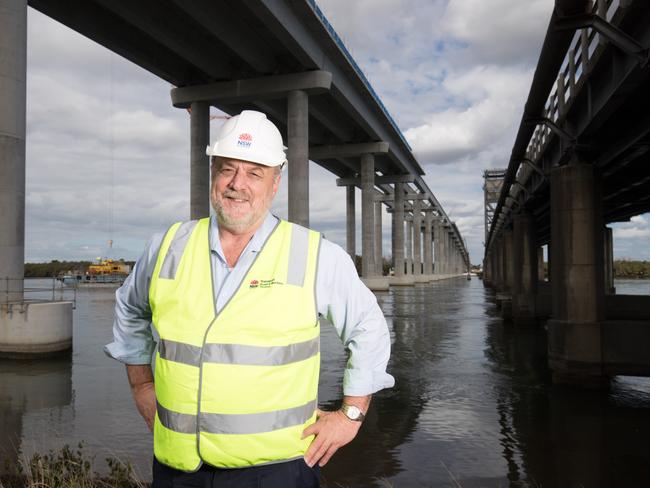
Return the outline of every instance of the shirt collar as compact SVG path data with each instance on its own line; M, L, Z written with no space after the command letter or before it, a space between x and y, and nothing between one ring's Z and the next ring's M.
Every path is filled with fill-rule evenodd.
M259 252L269 236L276 226L279 220L277 217L270 212L268 212L263 222L254 234L244 250L245 251ZM210 219L209 244L211 251L216 253L219 257L225 261L225 258L219 236L219 231L217 219L215 215L212 215Z

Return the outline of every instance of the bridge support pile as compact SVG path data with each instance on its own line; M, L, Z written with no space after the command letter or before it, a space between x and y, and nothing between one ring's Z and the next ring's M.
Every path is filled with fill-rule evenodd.
M574 377L578 377L580 382L599 382L603 379L602 362L602 342L601 325L605 317L604 302L604 251L601 182L595 167L575 160L572 164L554 169L551 174L551 247L553 251L551 263L552 313L553 319L548 322L549 338L549 363L556 381L571 382Z
M536 315L536 299L538 283L538 270L536 238L533 218L527 211L514 217L514 247L513 258L514 284L512 298L512 313L515 324L522 325L535 324L537 320Z
M24 286L25 186L26 91L27 2L23 0L6 0L3 4L0 22L0 94L0 185L0 356L37 355L62 351L72 348L72 302L29 303L24 300Z

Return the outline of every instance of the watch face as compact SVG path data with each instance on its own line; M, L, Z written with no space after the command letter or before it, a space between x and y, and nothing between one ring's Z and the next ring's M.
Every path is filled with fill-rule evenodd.
M343 408L343 412L348 419L353 420L363 420L363 414L361 413L361 409L358 408L360 407L356 407L353 405L344 405Z
M347 416L351 419L356 419L360 416L361 412L359 408L355 406L347 406L347 413L346 411Z

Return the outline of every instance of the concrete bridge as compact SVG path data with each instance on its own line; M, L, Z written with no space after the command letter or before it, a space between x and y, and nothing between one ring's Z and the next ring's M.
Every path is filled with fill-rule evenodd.
M170 105L191 111L190 198L190 219L209 215L209 163L204 149L209 143L209 110L212 105L231 115L249 107L265 112L281 128L288 146L288 220L309 226L309 165L311 160L338 176L337 185L347 187L347 249L355 255L355 188L361 188L362 230L362 276L371 289L386 289L390 284L402 285L459 275L469 269L469 256L462 236L423 179L423 171L402 133L332 27L313 0L245 0L234 2L163 0L67 0L0 0L0 230L0 278L0 296L6 297L5 310L13 303L24 303L23 290L25 176L26 28L27 4L173 84ZM385 208L392 215L392 277L383 276L383 260L381 216ZM0 324L0 350L11 334L1 335L9 328Z
M553 12L507 169L485 173L486 243L484 262L485 283L495 288L503 310L518 325L548 320L548 361L556 382L602 385L613 375L650 375L650 297L617 295L613 286L612 231L607 224L629 220L633 216L650 211L650 67L650 3L645 0L557 0ZM548 280L544 279L543 257L539 246L548 245Z

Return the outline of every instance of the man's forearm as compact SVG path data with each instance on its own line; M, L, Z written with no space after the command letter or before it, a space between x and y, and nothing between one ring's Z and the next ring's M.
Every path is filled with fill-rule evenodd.
M128 379L136 406L139 412L146 422L149 429L153 430L154 421L156 409L156 401L154 383L154 379L151 366L147 365L126 365Z
M126 367L129 384L132 390L136 390L144 385L149 384L147 383L153 384L154 380L151 365L147 364L145 365L126 365Z

